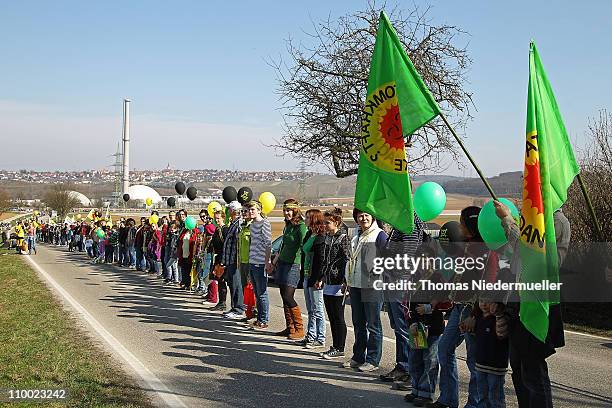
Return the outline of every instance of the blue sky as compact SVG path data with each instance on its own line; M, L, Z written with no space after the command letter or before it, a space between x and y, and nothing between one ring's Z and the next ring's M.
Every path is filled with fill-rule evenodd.
M236 168L246 170L297 169L296 159L278 157L276 152L266 146L281 134L274 72L265 61L283 54L285 38L306 39L301 29L309 29L312 20L340 16L364 6L362 1L257 2L151 1L60 2L26 1L4 2L0 8L0 137L3 143L2 168L65 169L100 168L109 165L121 133L121 98L132 98L132 168L162 168L169 162L177 168ZM474 93L476 112L465 133L468 147L487 175L522 169L529 40L535 39L573 142L581 145L588 118L602 108L612 108L609 41L612 37L612 1L509 2L432 0L415 4L432 7L429 14L433 21L456 25L469 33L456 44L466 45L473 60L467 88ZM445 173L464 174L452 166Z

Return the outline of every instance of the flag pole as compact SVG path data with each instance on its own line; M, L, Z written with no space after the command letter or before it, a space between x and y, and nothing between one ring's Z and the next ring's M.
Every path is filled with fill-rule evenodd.
M494 192L491 186L486 179L463 143L456 133L455 131L448 121L444 114L440 110L439 115L458 143L461 148L476 171L491 196L494 200L498 200L498 198Z
M577 178L580 188L584 197L591 216L596 228L599 239L603 242L605 241L603 235L603 231L602 233L601 227L597 218L589 195L587 191L580 173L578 173Z

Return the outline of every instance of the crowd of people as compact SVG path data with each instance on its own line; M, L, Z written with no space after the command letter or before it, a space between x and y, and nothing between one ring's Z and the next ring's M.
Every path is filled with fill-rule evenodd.
M381 381L397 383L396 388L408 391L404 399L413 405L440 408L459 406L460 399L456 350L465 341L469 377L466 407L505 407L504 382L509 363L512 368L512 379L520 407L553 407L546 359L563 345L563 329L558 309L551 308L549 336L545 342L538 341L519 321L517 295L509 292L502 303L493 293L472 291L376 290L372 282L380 277L373 269L374 258L406 254L412 257L484 257L485 267L473 274L439 270L428 264L412 274L395 270L385 274L385 279L407 278L413 281L452 282L480 279L494 280L503 275L514 280L521 266L517 248L519 229L507 207L495 201L496 211L509 241L504 248L493 252L485 246L478 230L479 207L471 206L461 210L459 234L445 234L446 238L463 245L451 247L431 238L418 216L414 215L414 231L406 234L356 208L351 213L357 227L351 229L344 223L342 209L335 208L325 211L313 208L303 212L297 200L289 199L283 202L284 225L281 248L273 255L271 224L258 200L241 204L235 201L211 215L204 209L199 214L200 222L195 227L189 223L187 211L181 210L161 216L154 210L150 218L122 218L114 223L102 219L55 226L24 223L21 232L34 252L36 239L49 244L68 246L69 250L87 252L93 263L106 263L155 275L165 283L199 295L210 310L222 312L225 318L249 322L254 330L267 330L270 319L269 277L273 277L282 301L286 328L274 334L294 341L297 347L320 350L321 359L340 360L344 368L364 372L379 370L383 349L382 313L387 312L395 343L395 368L379 375ZM559 258L562 263L569 241L569 223L559 210L555 215ZM352 349L347 349L345 311L348 303L355 337ZM305 323L295 296L302 282L307 318ZM327 321L331 330L331 344L325 350ZM249 308L251 291L254 296L254 308Z

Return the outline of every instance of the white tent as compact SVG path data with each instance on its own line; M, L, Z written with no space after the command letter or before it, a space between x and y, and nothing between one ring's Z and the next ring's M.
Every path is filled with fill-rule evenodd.
M83 194L79 192L75 191L68 191L69 196L79 201L80 205L84 207L91 207L92 205L90 199Z
M128 188L127 194L128 193L130 197L130 201L135 200L139 200L146 201L147 197L151 199L153 203L158 203L162 201L161 197L153 188L143 185L133 185Z

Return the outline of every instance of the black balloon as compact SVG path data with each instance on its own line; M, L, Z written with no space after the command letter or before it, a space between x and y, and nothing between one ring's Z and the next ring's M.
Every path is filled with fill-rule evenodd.
M124 193L122 197L125 202L128 202L130 199L130 195L128 193Z
M189 200L193 201L197 196L197 189L194 187L192 186L187 189L186 194L189 199Z
M170 207L174 207L176 205L176 201L175 197L169 197L167 200L167 205Z
M229 204L231 202L236 200L237 198L237 194L238 194L235 188L231 186L228 186L223 189L222 196L224 201Z
M175 191L178 193L176 194L182 195L185 193L186 187L184 183L179 181L175 185Z
M245 204L250 201L251 201L253 197L253 193L250 187L241 187L238 191L237 200L238 200L240 204Z
M461 255L463 251L463 243L465 240L465 236L459 222L455 221L449 221L442 226L440 230L438 240L442 248L448 255L455 256Z

